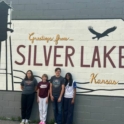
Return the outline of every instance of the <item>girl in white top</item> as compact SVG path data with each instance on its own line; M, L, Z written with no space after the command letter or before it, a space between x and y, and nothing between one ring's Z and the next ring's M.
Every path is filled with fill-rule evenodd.
M71 73L67 73L65 76L65 87L64 102L64 123L67 124L72 124L73 122L73 116L74 104L76 93L76 82L74 81L73 80Z

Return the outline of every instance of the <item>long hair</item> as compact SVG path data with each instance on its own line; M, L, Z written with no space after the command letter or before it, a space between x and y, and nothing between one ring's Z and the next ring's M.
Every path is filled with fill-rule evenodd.
M27 77L27 73L30 72L31 73L31 77L30 80L33 80L34 78L33 72L30 70L28 70L25 75L25 78L23 79L28 80L30 79Z
M69 86L72 86L73 81L72 74L70 73L66 73L65 77L65 87L69 82ZM69 76L69 80L66 78L67 74Z

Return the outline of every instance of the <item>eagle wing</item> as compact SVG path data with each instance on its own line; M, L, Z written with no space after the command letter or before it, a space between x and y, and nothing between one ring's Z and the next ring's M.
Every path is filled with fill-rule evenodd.
M115 26L113 27L108 29L101 34L106 35L109 33L114 31L114 29L115 31L117 27Z
M88 28L90 32L96 35L97 35L101 34L97 32L92 28L94 27L89 26Z

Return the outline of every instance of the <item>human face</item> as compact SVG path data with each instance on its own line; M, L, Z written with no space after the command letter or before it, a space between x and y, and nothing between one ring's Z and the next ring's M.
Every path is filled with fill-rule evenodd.
M30 79L32 74L31 73L29 70L27 73L27 77Z
M67 73L66 78L68 81L70 78L70 77Z
M59 71L58 69L55 73L57 77L59 77L61 73L60 69Z
M45 83L47 79L44 75L42 78L43 83L44 81Z

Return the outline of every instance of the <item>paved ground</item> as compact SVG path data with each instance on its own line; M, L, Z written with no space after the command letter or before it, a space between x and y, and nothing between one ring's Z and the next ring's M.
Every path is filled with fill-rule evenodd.
M19 122L8 121L0 120L0 124L19 124Z
M0 119L0 124L20 124L20 122L7 121L1 120ZM31 124L33 124L32 122Z

